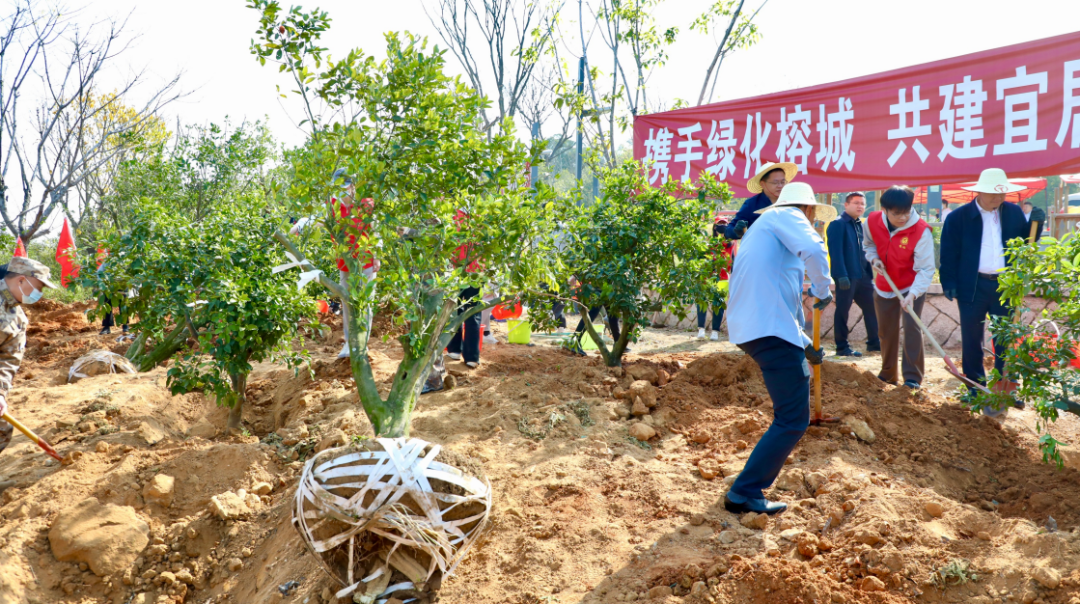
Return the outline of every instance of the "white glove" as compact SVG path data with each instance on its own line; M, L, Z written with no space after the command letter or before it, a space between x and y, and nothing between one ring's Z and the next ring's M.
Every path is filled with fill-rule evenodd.
M880 259L877 259L872 262L872 266L875 271L881 274L885 274L886 272L885 266Z
M8 405L5 397L0 394L0 415L6 414L8 410Z
M913 305L917 297L914 293L910 293L906 296L905 296L902 302L902 307L906 309L913 309Z

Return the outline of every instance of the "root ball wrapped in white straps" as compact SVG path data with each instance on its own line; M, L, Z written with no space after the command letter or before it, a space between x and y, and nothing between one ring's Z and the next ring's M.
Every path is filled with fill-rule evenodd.
M339 598L353 594L354 602L376 604L393 596L408 602L411 596L419 599L456 568L485 528L491 506L491 485L437 459L442 447L419 439L379 438L355 445L322 451L306 461L296 494L292 522L325 570L345 587L336 593ZM391 584L395 571L399 580Z

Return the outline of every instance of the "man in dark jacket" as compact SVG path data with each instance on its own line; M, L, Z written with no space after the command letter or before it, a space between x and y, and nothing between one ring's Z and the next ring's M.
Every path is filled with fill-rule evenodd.
M724 236L728 241L741 239L747 230L760 216L759 211L772 205L778 198L785 185L793 180L798 172L798 168L794 163L768 163L760 169L756 175L747 182L746 187L749 191L756 194L746 200L734 218L724 231Z
M1025 200L1021 206L1027 221L1028 229L1028 237L1030 238L1033 225L1035 234L1034 241L1041 239L1046 220L1046 216L1044 210L1035 206L1030 200Z
M849 312L853 302L862 310L864 323L867 333L867 352L881 351L878 326L873 297L872 269L863 252L863 231L861 218L865 210L865 195L859 191L846 195L844 206L844 213L836 220L829 224L826 231L832 277L837 285L834 322L837 356L862 357L861 353L852 349L848 340L849 330L848 324Z
M1004 251L1011 240L1018 238L1026 240L1028 233L1028 223L1020 206L1005 202L1005 195L1026 188L1009 182L1003 170L991 168L983 171L977 184L964 189L978 193L977 199L952 211L944 222L940 247L940 280L945 297L958 302L960 318L963 354L962 365L964 374L973 381L985 383L985 371L983 365L983 336L988 316L1008 317L1012 311L1002 300L998 291L998 275L1010 262ZM995 368L1001 373L1004 368L1004 347L995 343ZM995 415L1003 412L984 409L984 413Z

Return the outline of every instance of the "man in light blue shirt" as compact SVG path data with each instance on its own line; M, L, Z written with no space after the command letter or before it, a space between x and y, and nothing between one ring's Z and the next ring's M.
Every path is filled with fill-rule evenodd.
M816 203L812 188L806 183L790 183L783 190L776 203L760 212L761 216L743 239L730 280L728 310L729 339L758 363L774 406L774 421L752 451L744 468L725 496L725 508L734 513L753 512L775 514L787 509L785 504L766 500L762 491L772 485L789 455L809 426L810 371L807 363L820 364L824 356L823 349L814 349L810 338L805 334L802 295L803 275L808 275L811 281L810 294L819 299L814 308L822 309L832 301L830 290L832 283L824 241L814 229L812 221L831 222L838 214L832 206Z

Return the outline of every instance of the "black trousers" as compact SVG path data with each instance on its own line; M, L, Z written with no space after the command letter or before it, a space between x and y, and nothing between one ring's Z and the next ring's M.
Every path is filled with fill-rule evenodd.
M446 348L449 353L461 354L465 362L480 362L481 313L477 313L464 321ZM478 305L478 299L480 292L479 288L470 287L463 290L458 299L462 303L457 310L459 316Z
M850 309L853 303L859 307L863 314L863 320L867 333L867 347L880 347L880 340L878 334L878 324L874 302L874 292L872 279L861 279L852 282L850 287L846 290L837 289L835 299L834 330L837 351L845 351L851 347L848 339L850 331L848 326Z
M612 333L612 337L617 341L620 336L619 318L608 313L608 325ZM594 322L603 306L598 306L589 308L588 314L591 322ZM578 324L575 330L576 333L580 333L585 331L585 326L584 319L581 319Z
M997 281L979 276L974 298L970 301L958 301L963 352L962 369L965 376L972 380L985 384L986 379L983 364L983 338L988 316L1008 317L1011 313L1010 308L1003 303L999 294ZM1000 374L1004 372L1004 347L995 341L995 367Z
M762 371L764 382L773 404L774 416L773 422L755 446L742 471L731 486L730 491L747 499L763 499L763 490L771 486L782 469L788 456L795 447L809 426L810 416L810 371L803 349L777 337L769 336L737 345L757 363Z

